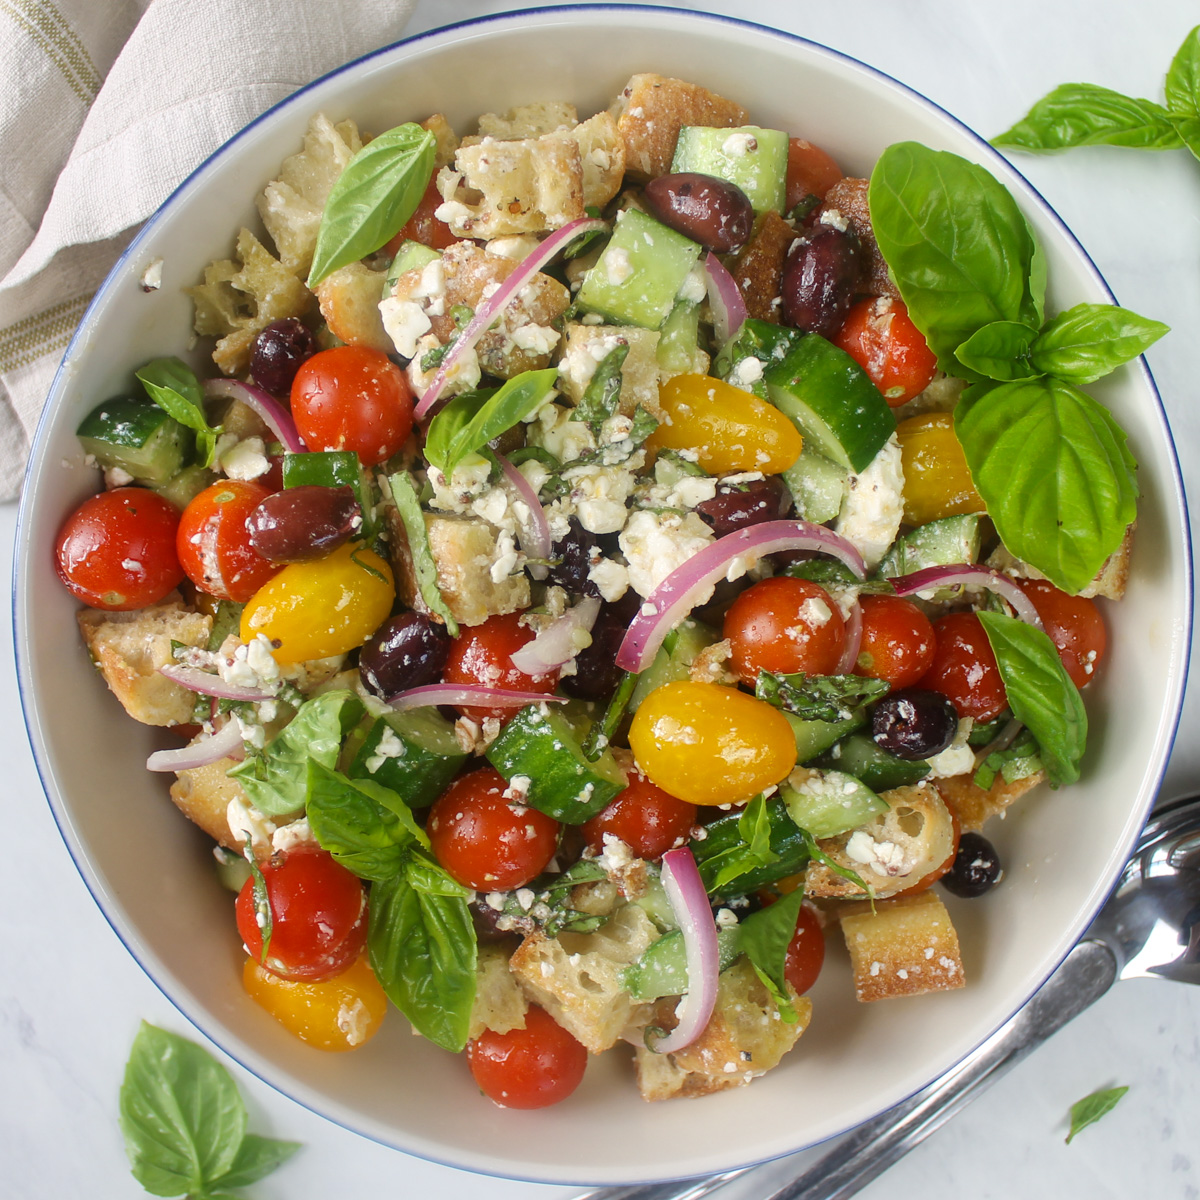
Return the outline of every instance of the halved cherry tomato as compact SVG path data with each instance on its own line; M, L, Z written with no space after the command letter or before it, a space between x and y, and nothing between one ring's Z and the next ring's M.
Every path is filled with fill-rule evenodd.
M276 855L261 865L271 912L271 933L264 968L287 979L326 980L342 973L361 954L367 935L367 902L361 880L315 845ZM237 929L251 957L262 962L263 932L257 923L253 876L245 882L236 900Z
M834 341L861 365L891 407L896 407L912 399L928 386L936 371L936 357L929 347L924 337L912 322L902 301L887 296L863 300L853 306Z
M488 1030L469 1043L466 1050L468 1063L475 1081L485 1095L502 1107L529 1109L546 1107L567 1098L579 1085L585 1072L588 1056L586 1048L539 1007L531 1006L525 1013L525 1027L500 1034Z
M122 487L89 497L65 520L56 537L55 563L58 576L75 597L91 607L111 611L133 610L158 602L185 578L176 551L176 532L180 518L177 508L155 493L143 487Z
M820 974L825 956L825 941L819 919L814 909L806 904L800 907L796 929L787 948L785 963L785 978L798 994L802 995L811 989Z
M789 213L806 196L813 195L823 199L830 187L843 177L843 172L834 159L825 151L802 138L790 138L786 179L785 211Z
M440 250L449 246L457 240L447 224L437 219L434 213L443 201L433 178L429 183L415 211L403 228L385 245L383 252L393 258L404 242L410 240Z
M452 642L443 675L444 681L450 684L487 687L510 691L526 691L548 694L554 693L558 680L558 670L530 676L512 664L511 655L532 640L535 635L532 629L521 624L521 613L491 616L481 624L464 629ZM516 709L475 706L459 706L459 713L478 721L492 716L504 722L515 714Z
M427 830L435 857L448 873L465 886L484 892L509 890L526 885L545 869L557 848L560 823L536 809L512 803L504 796L510 785L493 767L487 766L457 778L431 807Z
M731 667L746 684L754 684L760 670L782 673L830 674L836 670L845 646L845 625L837 604L824 589L812 581L777 575L752 585L735 600L724 619L723 636L731 642Z
M979 722L991 721L1007 706L1006 693L991 645L976 613L949 613L933 624L936 648L932 664L918 684L921 688L936 691L950 699L961 718L970 717Z
M1021 580L1017 583L1029 597L1042 620L1045 631L1056 647L1066 670L1077 687L1082 687L1094 677L1094 672L1104 657L1107 646L1106 629L1098 607L1091 599L1063 592L1048 581L1034 580Z
M895 688L906 688L918 682L930 667L935 653L935 638L932 624L918 606L905 598L889 595L863 595L860 600L862 611L862 639L854 673L863 677L885 680Z
M198 494L187 506L179 522L176 544L179 560L189 579L202 591L226 600L245 602L280 571L280 566L263 558L251 545L247 519L271 492L256 481L226 480L214 484Z
M583 824L582 832L589 848L597 854L604 849L604 834L612 835L628 845L637 857L647 860L657 860L668 850L686 840L696 820L696 806L673 796L636 771L630 772L628 785L606 808Z
M344 345L319 352L307 360L298 370L291 388L291 407L296 426L310 451L350 450L356 452L365 466L373 466L385 461L398 451L410 435L413 421L413 394L405 374L382 352L363 346Z

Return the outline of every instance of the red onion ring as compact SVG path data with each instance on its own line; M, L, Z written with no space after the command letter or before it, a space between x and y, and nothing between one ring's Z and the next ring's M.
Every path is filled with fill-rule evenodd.
M704 885L690 849L684 847L667 851L663 856L661 881L683 936L688 974L688 989L676 1009L677 1023L675 1029L652 1046L655 1052L665 1054L684 1049L699 1037L709 1022L717 997L719 962L716 927Z
M307 448L297 431L291 415L283 405L263 389L234 379L215 378L204 380L203 387L205 397L237 400L251 408L268 426L286 450L293 453L304 452Z
M667 633L687 615L695 605L697 596L707 587L726 574L731 560L752 551L756 558L784 550L812 550L829 554L845 564L859 579L865 578L867 569L860 553L850 542L822 526L795 520L778 520L766 522L727 534L704 548L670 574L649 596L627 631L616 655L616 665L635 674L649 665Z
M218 675L197 668L174 665L167 665L159 668L159 673L190 691L219 698L240 701L256 702L275 698L273 693L259 689L254 689L228 683Z
M837 669L838 674L852 674L856 665L861 646L863 630L863 617L861 604L856 595L845 623L846 642Z
M704 268L707 278L707 293L713 319L714 331L719 347L736 336L748 315L744 298L733 277L713 252L708 252L704 260Z
M607 229L607 223L597 219L581 218L567 224L547 237L534 251L525 258L492 295L481 303L474 316L455 339L414 410L414 417L419 421L423 420L437 402L458 359L474 346L494 321L538 271L580 234Z
M1020 619L1038 629L1042 629L1042 622L1031 600L1011 579L997 571L974 564L960 564L927 568L890 580L899 596L906 596L944 586L982 587L994 592L1011 605Z
M403 711L414 708L436 706L522 707L529 704L546 702L565 703L567 698L534 692L520 691L466 685L432 684L403 691L387 699L386 704L395 711Z
M177 749L156 751L147 758L146 769L156 772L177 772L206 765L226 757L244 758L244 747L240 727L236 719L231 718L213 735L195 741L186 746Z
M507 482L529 509L530 517L526 528L521 530L520 542L522 550L528 558L549 559L552 548L552 537L548 521L537 494L524 474L504 456L497 454L496 458L500 465Z
M575 657L579 649L574 642L577 630L591 631L600 610L600 600L595 597L585 597L580 602L538 633L533 640L521 647L511 655L512 664L527 675L535 676L555 670Z

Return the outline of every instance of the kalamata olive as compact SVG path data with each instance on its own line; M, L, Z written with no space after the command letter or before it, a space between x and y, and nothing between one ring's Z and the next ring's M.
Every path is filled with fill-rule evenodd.
M252 345L250 361L250 373L255 383L269 392L287 396L299 367L317 351L316 336L297 318L291 317L272 322L261 331Z
M997 851L987 838L976 832L964 832L961 837L955 860L950 870L939 882L954 895L964 898L974 898L982 895L998 883L1004 875Z
M714 251L724 253L738 248L748 240L753 222L752 203L741 189L729 181L698 173L677 173L658 176L645 185L644 194L648 208L661 222Z
M796 328L830 338L840 329L857 292L863 274L865 260L860 241L852 229L818 224L808 237L794 243L784 267L782 282L782 305L785 321Z
M890 693L877 703L872 716L872 739L882 749L904 760L921 760L940 753L951 745L957 732L958 718L954 705L940 693L918 688L909 688Z
M361 510L352 488L306 485L285 489L268 496L247 518L250 543L259 555L271 562L288 563L311 561L325 556L348 540L361 526Z
M616 653L627 630L640 605L640 598L630 590L619 602L603 604L591 631L592 643L575 657L576 674L561 677L560 686L572 698L597 701L607 700L617 686L622 674L615 662Z
M598 544L596 536L583 528L577 518L571 516L569 531L553 544L553 556L558 562L549 569L548 582L564 588L570 593L594 596L600 596L598 588L587 578L594 554L598 553Z
M761 479L742 483L720 483L714 497L696 505L696 512L720 535L785 516L792 506L791 494L779 476L766 476Z
M364 685L375 695L386 698L406 690L435 682L440 678L448 656L451 640L444 626L425 614L409 611L391 617L364 643L359 656L359 672Z

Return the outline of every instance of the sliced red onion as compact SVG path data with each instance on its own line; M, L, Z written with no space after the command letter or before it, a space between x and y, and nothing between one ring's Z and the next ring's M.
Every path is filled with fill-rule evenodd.
M497 453L496 457L508 483L529 509L529 520L521 531L520 536L521 549L529 559L549 559L552 548L552 538L548 522L536 491L523 473L504 456Z
M661 878L663 886L683 936L688 976L688 989L676 1009L677 1024L672 1032L652 1046L656 1053L672 1053L686 1048L699 1037L708 1023L716 1002L719 971L717 931L705 888L691 850L684 847L667 851L663 856Z
M748 314L744 298L732 275L713 253L709 252L705 257L704 266L708 283L708 297L718 346L722 346L737 335Z
M627 631L616 656L616 665L631 672L640 672L649 665L667 633L688 615L705 589L727 574L730 563L740 555L751 554L757 559L772 553L790 550L811 550L828 554L843 562L860 580L866 576L866 566L859 551L848 541L825 527L798 520L777 520L766 522L727 534L704 548L670 574L648 597Z
M261 388L233 379L214 378L205 380L203 386L206 397L237 400L251 408L266 423L285 450L294 453L302 452L307 449L296 428L291 415L275 398Z
M891 580L897 595L906 596L947 586L982 587L996 593L1011 605L1020 619L1038 629L1042 629L1042 622L1032 602L1022 589L1008 577L997 571L974 564L959 564L955 565L931 567Z
M857 662L862 640L863 626L862 606L856 595L849 613L845 620L845 647L837 668L838 674L849 674L853 672Z
M221 728L212 735L195 741L186 746L177 749L156 751L147 758L146 769L156 772L177 772L206 765L226 757L244 758L244 746L238 721L231 717Z
M415 418L419 421L424 419L438 401L458 359L475 345L493 322L533 277L579 234L607 229L607 223L598 219L582 218L567 224L544 239L534 251L525 258L492 295L480 304L473 317L453 342L414 411Z
M492 708L507 707L522 707L529 704L546 702L565 703L567 698L534 692L509 690L467 685L433 684L410 689L396 694L385 701L394 711L403 711L414 708L446 705L453 706L475 706Z
M576 642L577 631L591 631L600 609L600 600L595 597L585 597L580 602L538 633L533 640L523 646L511 655L512 664L519 670L534 676L553 671L574 658L580 648Z
M235 685L227 682L218 675L197 668L174 665L167 665L159 668L159 673L188 690L198 693L224 699L253 702L262 701L274 698L274 694L267 691Z

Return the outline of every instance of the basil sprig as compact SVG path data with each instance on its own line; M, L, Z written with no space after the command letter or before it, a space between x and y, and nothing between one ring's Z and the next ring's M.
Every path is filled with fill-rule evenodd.
M776 674L762 669L756 682L755 696L804 720L832 722L846 720L862 705L879 699L891 689L886 681L851 675L807 675L803 672L792 674Z
M323 210L307 286L313 288L334 271L379 250L405 225L421 201L433 171L436 143L433 134L411 121L377 136L354 155L334 183Z
M1129 1090L1128 1085L1097 1090L1070 1106L1070 1128L1065 1141L1068 1145L1075 1136L1085 1128L1095 1123L1111 1112Z
M300 1148L298 1143L266 1138L247 1132L247 1111L229 1071L201 1046L143 1021L133 1044L120 1091L120 1124L133 1176L146 1191L156 1196L214 1200L231 1195L231 1189L249 1186L277 1168Z
M209 425L203 403L203 391L197 375L177 357L165 357L151 360L135 373L148 395L175 420L195 433L198 465L208 468L213 462L217 437L222 428Z

